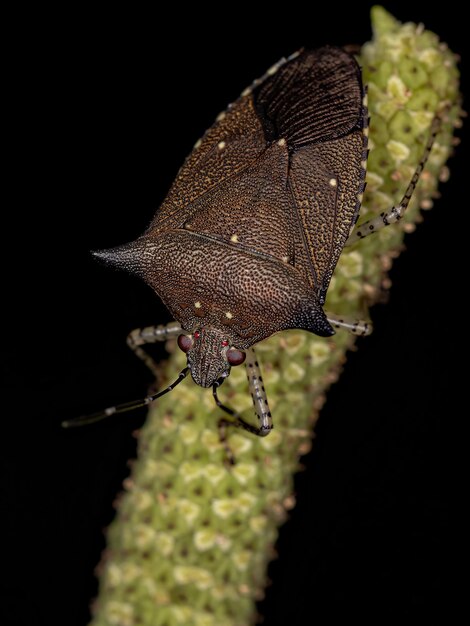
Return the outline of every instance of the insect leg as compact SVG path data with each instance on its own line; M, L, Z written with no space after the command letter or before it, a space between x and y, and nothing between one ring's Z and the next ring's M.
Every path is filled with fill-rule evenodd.
M127 337L127 343L137 357L140 358L151 371L154 376L158 379L158 366L153 359L141 346L145 344L160 342L176 336L182 333L180 323L173 321L166 325L150 326L142 329L138 328L133 330Z
M407 208L429 156L436 137L441 127L443 119L441 115L436 115L433 120L429 137L422 157L400 203L387 211L383 212L378 216L372 219L357 225L344 245L349 246L381 229L400 220L405 212Z
M256 434L260 436L267 436L273 428L272 417L269 409L266 392L264 387L259 364L257 360L254 348L249 348L246 352L246 369L250 392L252 397L253 403L259 424L259 428Z
M367 322L363 320L349 318L347 317L326 312L327 319L333 328L346 330L355 335L362 336L366 336L371 334L373 329L371 322Z
M221 403L217 395L217 389L222 383L224 379L221 379L213 385L213 396L217 406L234 419L221 419L220 426L231 425L248 431L255 435L263 437L268 435L271 431L273 427L271 414L269 408L258 361L257 361L255 352L253 348L249 348L246 352L246 368L249 387L259 424L257 428L244 420L237 412Z

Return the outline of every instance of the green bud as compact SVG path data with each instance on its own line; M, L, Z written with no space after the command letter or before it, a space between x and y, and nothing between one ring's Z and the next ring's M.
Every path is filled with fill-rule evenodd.
M407 104L407 108L411 111L416 111L435 112L440 101L439 95L438 95L433 87L423 87L414 91Z
M399 65L399 73L401 78L407 87L412 90L416 89L426 84L429 79L428 75L423 66L418 60L414 59L404 58Z

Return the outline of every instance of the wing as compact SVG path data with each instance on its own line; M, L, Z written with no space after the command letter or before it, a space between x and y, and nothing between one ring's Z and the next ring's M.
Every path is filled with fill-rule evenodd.
M358 213L364 184L367 153L367 114L360 70L354 58L339 48L326 47L313 51L304 51L280 68L253 91L253 100L267 138L270 142L285 138L290 153L289 186L293 208L297 217L298 229L296 233L294 263L318 294L323 303L331 276Z
M181 168L164 201L158 210L147 231L165 231L183 225L187 217L192 216L196 210L192 205L199 199L199 207L204 196L225 182L236 181L237 175L254 164L257 158L262 154L269 144L259 113L256 109L252 95L253 90L272 76L274 72L297 56L297 52L288 59L283 58L271 68L263 77L255 80L252 86L247 88L236 101L228 106L227 110L219 114L214 123L197 142Z
M223 183L235 179L237 175L253 163L266 147L266 142L261 124L254 108L252 99L248 97L241 97L224 112L220 114L214 124L197 143L181 168L167 196L155 216L148 230L164 231L182 226L198 209L193 204Z
M281 65L253 91L253 99L267 138L271 140L284 137L293 149L298 149L309 144L326 141L346 135L360 124L363 93L360 69L353 57L341 49L327 46L313 51L303 51L292 57L290 61Z

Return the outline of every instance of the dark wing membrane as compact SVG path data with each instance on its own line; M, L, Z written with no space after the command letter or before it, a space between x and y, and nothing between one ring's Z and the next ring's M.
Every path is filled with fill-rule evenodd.
M251 97L244 96L231 105L226 112L221 113L214 124L197 143L181 168L166 198L154 218L148 231L165 231L171 228L179 227L192 216L191 205L205 194L244 170L262 153L266 146L266 142L261 124L255 111Z
M291 61L280 66L275 73L262 82L253 92L254 103L263 125L267 139L285 138L291 148L299 148L306 145L343 136L361 125L362 86L360 70L354 58L339 48L326 47L311 51L303 51Z

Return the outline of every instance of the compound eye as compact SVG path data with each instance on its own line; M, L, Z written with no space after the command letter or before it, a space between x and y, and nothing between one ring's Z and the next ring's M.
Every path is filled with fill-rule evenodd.
M191 347L193 343L192 337L185 335L182 334L178 336L177 342L179 347L183 352L187 353Z
M231 366L236 366L241 364L245 361L246 355L243 351L232 348L226 351L226 356L228 361Z

